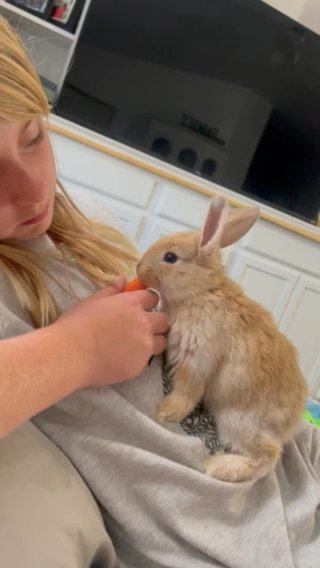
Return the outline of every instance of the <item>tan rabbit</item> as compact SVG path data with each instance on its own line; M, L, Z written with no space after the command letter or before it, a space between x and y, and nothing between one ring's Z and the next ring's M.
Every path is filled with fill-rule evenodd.
M159 420L179 422L192 411L201 399L208 412L214 416L221 441L232 448L230 453L219 453L207 459L206 470L209 475L224 481L241 481L264 477L274 467L285 444L292 436L304 407L307 392L305 383L298 366L296 351L287 338L278 331L270 315L264 308L245 296L241 288L224 274L219 249L236 241L250 229L259 216L259 210L250 208L230 214L223 198L219 197L213 200L201 232L185 232L163 237L146 251L137 269L138 276L146 286L157 289L160 293L164 311L168 316L171 327L168 339L167 359L172 390L159 406Z

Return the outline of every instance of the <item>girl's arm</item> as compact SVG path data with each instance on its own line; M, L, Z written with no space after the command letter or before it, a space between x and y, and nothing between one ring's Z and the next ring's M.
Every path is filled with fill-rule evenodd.
M10 339L2 340L0 344L0 438L1 438L34 415L85 385L86 381L86 362L70 334L64 334L62 326L58 327L54 324L44 329L33 331L24 335Z
M148 311L157 305L158 299L151 293L144 290L120 295L115 288L107 288L76 304L52 325L17 337L0 341L0 438L42 410L79 389L92 386L103 386L133 378L141 372L152 355L161 353L166 347L165 333L169 330L166 317L162 314Z

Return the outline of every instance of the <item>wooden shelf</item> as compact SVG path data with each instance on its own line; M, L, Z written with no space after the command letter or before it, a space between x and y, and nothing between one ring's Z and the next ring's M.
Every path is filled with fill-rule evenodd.
M75 40L75 34L72 33L63 29L24 10L12 4L10 4L4 0L0 0L0 13L3 13L4 9L7 13L5 14L10 22L10 15L14 16L15 18L20 17L26 21L31 22L44 30L49 30L50 32L67 39L71 41L70 42Z

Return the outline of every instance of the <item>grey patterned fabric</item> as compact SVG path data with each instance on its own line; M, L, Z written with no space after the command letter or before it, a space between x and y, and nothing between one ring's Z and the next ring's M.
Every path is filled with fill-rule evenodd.
M228 451L228 448L224 448L220 443L214 418L208 414L201 402L200 402L195 408L181 423L183 430L189 435L199 437L205 445L210 454L223 451ZM170 382L166 365L165 359L163 359L162 371L163 389L165 395L170 393Z

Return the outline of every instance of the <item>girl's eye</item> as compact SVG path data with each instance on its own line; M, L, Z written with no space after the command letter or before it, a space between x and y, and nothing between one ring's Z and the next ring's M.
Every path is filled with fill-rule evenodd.
M166 252L163 258L163 260L166 262L172 264L176 263L178 261L178 257L175 253L171 252Z
M44 137L44 133L41 129L37 135L36 137L31 140L31 141L26 144L26 147L29 148L36 145L41 142Z

